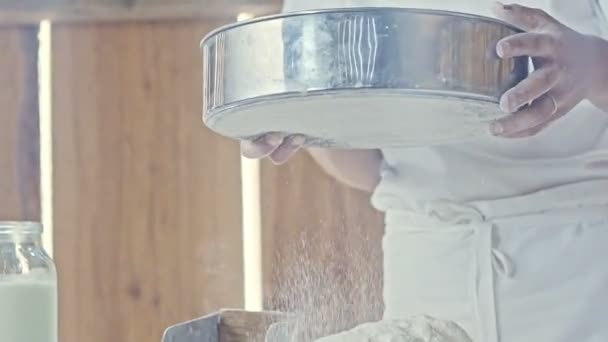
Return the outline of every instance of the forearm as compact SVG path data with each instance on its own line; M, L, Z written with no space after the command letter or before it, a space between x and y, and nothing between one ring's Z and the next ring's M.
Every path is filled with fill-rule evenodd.
M347 150L325 149L310 148L308 151L313 158L328 174L347 186L368 192L372 192L380 181L380 167L382 160L382 153L378 150Z

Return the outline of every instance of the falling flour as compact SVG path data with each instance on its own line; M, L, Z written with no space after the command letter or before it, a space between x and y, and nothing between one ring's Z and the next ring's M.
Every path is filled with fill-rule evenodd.
M380 248L382 232L375 231L356 223L330 228L321 223L320 226L301 227L290 240L295 242L281 248L281 252L275 256L275 281L276 287L273 291L272 309L295 314L298 318L287 337L279 342L311 342L319 338L351 329L362 323L381 320L383 310L382 293L382 253ZM355 214L346 220L357 221ZM328 232L331 236L323 235Z
M421 316L406 320L394 320L363 324L351 330L341 333L319 339L315 342L471 342L470 338L464 330L454 323L435 319L427 316Z

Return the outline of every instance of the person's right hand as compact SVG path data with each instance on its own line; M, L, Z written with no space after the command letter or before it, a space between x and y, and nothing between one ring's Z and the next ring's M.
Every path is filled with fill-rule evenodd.
M300 149L301 149L305 141L305 137L298 135L287 135L276 133L269 133L255 140L246 140L241 142L241 152L244 157L254 159L259 159L267 157L275 164L283 164Z

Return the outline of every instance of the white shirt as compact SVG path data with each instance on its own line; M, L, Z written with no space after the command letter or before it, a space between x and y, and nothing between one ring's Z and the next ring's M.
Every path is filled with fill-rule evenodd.
M385 161L382 171L382 179L373 196L373 203L377 208L390 214L391 210L410 210L419 211L433 201L448 201L462 203L519 196L539 190L577 182L608 178L608 115L585 101L566 116L536 136L528 139L509 140L501 138L490 138L474 142L445 146L382 150ZM286 0L284 10L289 11L328 8L368 6L429 8L490 16L493 0ZM575 0L523 0L517 2L523 5L542 8L569 26L583 33L600 35L599 21L591 6L591 1Z

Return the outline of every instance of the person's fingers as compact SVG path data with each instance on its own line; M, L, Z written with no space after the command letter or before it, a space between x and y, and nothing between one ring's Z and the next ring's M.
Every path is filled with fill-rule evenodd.
M538 126L507 136L507 138L518 138L534 136L570 112L580 101L580 95L571 92L569 86L561 86L552 89L550 93L556 99L561 99L555 102L557 102L558 109L551 117L548 121Z
M559 102L552 94L545 94L528 106L516 113L498 120L491 125L491 130L494 135L506 137L512 136L525 131L541 126L541 125L550 121L559 109Z
M538 30L550 24L553 24L557 22L555 19L545 12L539 9L527 7L515 4L504 4L500 2L496 2L494 6L494 12L497 17L514 26L524 31Z
M524 106L536 100L556 86L559 80L559 72L558 68L550 65L548 65L534 71L530 76L522 81L517 85L504 93L500 100L500 106L501 110L507 113L514 113Z
M558 49L558 40L552 35L544 33L529 32L525 32L512 35L504 38L497 43L496 48L496 52L498 56L504 59L518 57L539 57L550 58L555 56Z
M551 119L550 121L524 131L509 135L505 136L507 138L511 138L513 139L530 137L534 136L545 129L546 128L555 120Z
M263 158L268 156L272 153L280 146L284 139L284 136L278 133L269 133L257 139L252 141L241 141L241 152L244 157L249 158L256 159Z
M273 163L277 164L281 164L285 163L288 159L302 147L306 139L302 136L298 135L294 135L285 139L281 145L275 150L269 156Z

